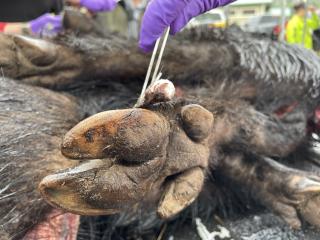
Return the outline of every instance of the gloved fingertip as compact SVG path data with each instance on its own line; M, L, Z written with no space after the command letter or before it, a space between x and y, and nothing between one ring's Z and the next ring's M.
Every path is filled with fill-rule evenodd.
M112 4L114 7L114 9L117 5L119 1L117 0L113 0L113 4Z
M170 35L173 35L178 34L176 33L180 31L175 28L171 26L170 27L170 33L169 31Z
M188 22L188 20L186 20L190 18L186 18L184 14L181 14L177 19L170 24L170 31L171 29L170 34L173 35L174 35L180 32L185 26Z
M117 1L115 0L111 0L107 6L105 6L104 10L107 11L113 11L117 6Z
M115 8L116 10L117 4L110 6L110 10L109 8L108 11L113 11Z
M58 15L56 17L57 20L62 21L63 19L63 18L62 14Z
M149 53L153 50L154 46L148 46L140 44L139 45L139 49L144 53Z

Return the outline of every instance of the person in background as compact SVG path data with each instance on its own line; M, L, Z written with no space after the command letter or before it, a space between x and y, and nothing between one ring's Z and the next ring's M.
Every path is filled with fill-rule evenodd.
M24 22L15 22L11 21L5 22L0 22L0 32L8 33L13 34L28 34L40 36L50 36L55 35L62 30L62 15L57 12L53 12L59 15L48 13L50 8L47 9L48 12L38 17L33 20ZM83 7L87 8L90 12L94 13L106 11L111 11L115 8L117 4L117 0L66 0L66 3L78 7ZM35 3L29 3L35 8L37 7ZM55 0L50 0L53 4L58 2ZM20 14L18 12L14 13L12 10L12 15ZM62 6L61 0L57 0ZM60 12L63 8L61 5Z
M295 13L289 21L287 27L286 32L287 42L293 44L298 44L303 46L308 49L313 49L313 31L320 27L320 20L316 12L315 7L311 7L307 8L306 4L302 2L303 3L298 3L294 5L294 9ZM308 10L312 14L308 18Z
M149 4L146 9L145 13L142 20L142 24L140 32L140 38L139 45L141 49L145 52L151 51L154 47L156 40L162 35L166 28L170 26L170 34L173 35L180 31L192 18L202 14L212 9L222 6L226 5L235 1L236 0L193 0L189 1L185 0L151 0Z

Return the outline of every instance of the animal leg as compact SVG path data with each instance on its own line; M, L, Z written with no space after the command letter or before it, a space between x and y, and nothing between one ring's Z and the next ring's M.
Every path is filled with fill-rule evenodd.
M293 228L297 229L301 227L301 219L320 229L320 177L313 173L297 170L287 167L269 158L260 157L253 160L240 155L226 156L221 162L220 169L226 176L244 186L250 190L250 194L280 216Z
M276 116L268 115L258 111L245 103L229 101L231 102L217 102L213 108L205 106L205 107L215 114L215 121L213 133L213 139L212 144L224 146L228 148L236 149L243 152L243 150L272 157L283 157L289 154L299 145L306 135L306 117L302 110L297 109L285 117L281 119Z

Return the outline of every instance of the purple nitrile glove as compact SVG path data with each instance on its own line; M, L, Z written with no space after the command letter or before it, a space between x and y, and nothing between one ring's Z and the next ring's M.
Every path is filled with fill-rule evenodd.
M93 12L100 12L107 11L111 11L116 8L117 2L116 0L80 0L80 5L87 8L89 10Z
M208 11L215 8L226 5L236 0L151 0L146 9L142 22L139 45L143 51L148 52L152 50L154 46L156 41L163 33L166 28L170 26L171 27L170 34L173 35L181 30L192 18Z
M60 15L55 16L55 15L47 13L29 22L30 28L33 34L38 35L44 34L45 35L54 35L61 31L63 27L62 26L62 16Z

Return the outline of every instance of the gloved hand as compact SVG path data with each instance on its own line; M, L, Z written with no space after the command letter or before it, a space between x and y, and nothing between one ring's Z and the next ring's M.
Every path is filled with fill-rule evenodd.
M142 22L139 45L143 51L148 52L152 50L154 46L156 41L163 33L165 29L169 26L171 27L170 34L173 35L178 32L194 17L220 6L223 6L235 1L236 0L151 0L145 12Z
M40 35L50 36L55 35L62 30L63 26L62 25L62 16L60 15L55 16L55 15L47 13L29 22L30 29L31 31L34 35Z
M115 9L116 5L117 5L117 1L115 0L80 0L80 5L87 8L89 10L93 12L111 11L111 10Z

